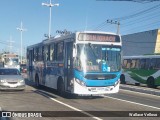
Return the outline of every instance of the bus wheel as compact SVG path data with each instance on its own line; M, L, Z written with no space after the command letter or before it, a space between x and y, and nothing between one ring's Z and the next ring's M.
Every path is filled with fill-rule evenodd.
M60 96L64 96L64 84L62 79L59 79L58 82L57 87L58 93Z
M35 77L35 84L38 89L39 86L39 78L37 74Z
M149 77L147 80L147 86L151 88L155 88L156 86L155 85L155 81L153 77Z
M123 73L120 77L120 83L122 84L126 84L125 77Z

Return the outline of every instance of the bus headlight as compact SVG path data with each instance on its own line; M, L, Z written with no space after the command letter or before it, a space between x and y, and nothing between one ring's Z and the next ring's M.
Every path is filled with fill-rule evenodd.
M5 83L7 81L5 80L0 80L1 83Z
M119 84L120 80L117 80L115 83L114 87L115 87Z
M82 86L86 86L85 82L78 79L75 79L76 82Z
M20 83L23 83L25 81L23 80L19 80Z

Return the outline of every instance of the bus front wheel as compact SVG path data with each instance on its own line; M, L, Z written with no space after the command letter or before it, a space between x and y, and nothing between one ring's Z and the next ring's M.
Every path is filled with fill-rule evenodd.
M155 88L156 86L155 85L155 81L153 77L149 77L147 80L147 86L150 88Z
M120 77L120 83L122 84L126 84L125 77L123 73Z

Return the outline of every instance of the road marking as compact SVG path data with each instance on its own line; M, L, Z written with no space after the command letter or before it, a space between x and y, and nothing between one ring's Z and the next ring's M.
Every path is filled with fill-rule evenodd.
M62 102L61 101L57 100L45 94L45 93L42 93L42 92L46 92L42 90L38 90L39 93L47 97L52 100L62 105L63 105L70 108L74 110L80 112L88 116L93 118L93 119L96 119L96 120L103 120L103 119L101 119L102 118L96 117L93 115L83 111L84 111ZM42 91L42 92L41 91Z
M121 99L107 96L103 95L102 96L104 97L113 99L121 101L130 103L139 105L152 108L160 110L160 108L152 106L139 103L134 102Z
M143 93L136 91L126 90L122 89L124 90L120 89L120 91L123 91L132 92L145 95L149 96L160 97L160 96L152 94L144 93Z

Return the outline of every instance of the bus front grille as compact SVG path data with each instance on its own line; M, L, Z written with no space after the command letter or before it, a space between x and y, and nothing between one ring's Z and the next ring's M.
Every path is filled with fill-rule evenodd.
M107 74L103 75L105 74L99 75L100 74L96 75L98 74L94 75L92 74L88 74L84 77L87 79L94 80L108 80L113 79L117 77L116 74Z

